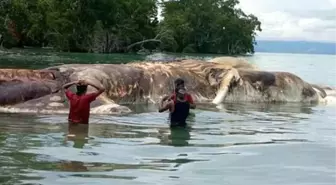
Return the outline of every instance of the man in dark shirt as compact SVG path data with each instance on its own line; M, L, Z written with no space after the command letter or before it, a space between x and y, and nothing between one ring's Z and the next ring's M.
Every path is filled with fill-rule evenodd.
M168 101L173 100L175 103L176 101L176 96L178 89L182 88L185 89L185 83L183 79L181 78L177 78L174 82L174 90L173 94L167 96L162 99L166 100L170 100ZM192 96L187 92L184 93L184 98L188 103L189 101L190 107L191 109L195 109L196 108L196 104L195 106Z
M166 100L162 99L160 103L159 112L163 112L167 110L171 111L170 112L170 127L175 127L177 126L182 127L186 127L186 120L189 114L190 108L190 104L185 98L185 94L186 92L185 88L179 87L181 88L177 89L176 96L176 100L167 100L169 101L165 103Z

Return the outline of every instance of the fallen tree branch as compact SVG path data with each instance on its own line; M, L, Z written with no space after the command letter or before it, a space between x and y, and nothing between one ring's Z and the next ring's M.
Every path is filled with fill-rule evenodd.
M160 42L161 44L162 41L158 39L154 39L156 38L152 39L149 39L137 42L134 43L128 46L127 45L126 51L128 51L133 47L137 45L142 44L149 42Z

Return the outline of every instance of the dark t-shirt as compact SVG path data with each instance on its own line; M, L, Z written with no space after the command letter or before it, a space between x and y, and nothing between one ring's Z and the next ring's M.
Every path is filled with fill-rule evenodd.
M190 109L190 105L188 101L182 102L178 101L174 103L174 112L171 112L170 115L170 126L172 127L176 126L185 127L186 125L186 120L189 114Z

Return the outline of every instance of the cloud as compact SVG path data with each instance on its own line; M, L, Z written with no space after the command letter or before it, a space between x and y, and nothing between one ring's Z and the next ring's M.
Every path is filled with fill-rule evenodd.
M269 40L269 39L284 40L297 40L320 41L336 42L336 0L260 0L240 0L240 4L239 6L244 12L256 15L262 23L263 32L258 32L258 39Z

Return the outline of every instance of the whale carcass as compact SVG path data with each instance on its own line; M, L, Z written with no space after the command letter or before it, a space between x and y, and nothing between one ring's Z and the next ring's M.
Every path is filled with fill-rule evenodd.
M205 102L219 104L228 102L324 102L329 95L325 91L329 88L308 83L294 74L286 72L273 72L261 71L255 66L245 61L228 58L221 58L208 61L190 59L165 62L165 61L158 62L138 61L126 64L68 64L50 67L40 70L14 69L0 69L0 111L9 112L54 113L67 113L69 106L64 95L62 85L73 80L84 79L105 87L106 91L92 104L91 114L113 114L118 115L132 112L126 105L132 103L157 103L162 97L172 92L174 80L179 77L185 79L187 88L196 102ZM92 87L88 87L88 91L93 91Z

